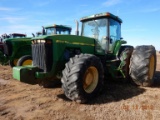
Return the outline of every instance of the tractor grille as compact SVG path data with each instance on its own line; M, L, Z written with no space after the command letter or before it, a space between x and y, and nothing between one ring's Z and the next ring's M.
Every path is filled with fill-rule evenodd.
M51 71L53 62L52 54L53 52L52 53L53 48L52 50L52 46L51 42L47 43L46 41L44 42L34 42L36 41L35 39L33 43L32 41L32 52L33 66L35 66L39 68L44 72L48 72Z

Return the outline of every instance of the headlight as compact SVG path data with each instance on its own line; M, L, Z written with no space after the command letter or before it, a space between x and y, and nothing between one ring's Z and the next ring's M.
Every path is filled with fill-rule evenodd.
M36 44L43 43L50 44L52 42L50 40L46 40L42 39L43 40L39 39L37 40L32 40L32 44Z

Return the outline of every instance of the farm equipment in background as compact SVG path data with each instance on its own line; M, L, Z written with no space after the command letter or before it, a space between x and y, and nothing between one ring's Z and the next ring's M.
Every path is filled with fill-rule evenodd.
M4 53L6 57L9 61L9 63L11 67L15 66L19 66L30 65L32 64L31 49L31 37L27 37L23 34L12 34L4 40ZM71 32L71 28L67 26L62 25L58 25L54 24L49 26L43 27L42 33L40 32L37 33L38 36L42 35L40 34L46 35L63 34L70 34Z
M32 33L33 37L39 37L43 35L53 35L60 34L64 34L68 35L71 34L71 27L63 25L59 25L55 24L54 25L50 25L43 27L42 32L36 32L36 36L33 34ZM18 66L30 65L32 63L32 59L31 55L25 55L20 58L19 59L17 63L17 67Z
M38 83L44 87L48 87L53 82L57 80L61 80L63 90L67 98L80 103L84 103L93 99L100 92L103 87L104 80L108 80L110 76L115 79L120 79L129 80L130 78L138 85L145 86L149 86L153 84L153 79L156 67L156 59L155 48L150 45L144 45L135 47L128 45L122 45L128 43L121 39L121 26L122 20L118 17L112 14L107 12L85 17L81 19L82 25L81 34L80 36L74 35L49 35L37 37L32 38L32 52L33 62L32 66L19 66L13 68L13 78L23 82L34 84Z
M42 32L37 32L36 31L36 36L35 35L35 34L32 33L33 37L37 37L39 36L46 35L51 35L62 34L66 35L64 34L68 35L72 34L71 33L72 28L68 26L64 25L60 25L54 24L55 25L50 25L43 27L42 25Z
M11 62L5 53L8 52L12 52L10 51L6 51L6 49L5 44L7 40L14 40L24 38L26 38L26 34L17 33L13 33L8 35L6 34L1 35L1 39L0 50L1 48L0 53L0 64L5 65Z
M26 34L16 33L11 33L13 34L6 35L5 39L3 41L4 54L4 58L8 60L9 61L9 65L12 67L17 65L17 62L20 57L24 55L31 55L31 37L27 37Z
M55 25L51 25L43 27L42 31L42 35L70 35L71 33L71 29L72 31L71 27L64 25L59 25L53 24Z

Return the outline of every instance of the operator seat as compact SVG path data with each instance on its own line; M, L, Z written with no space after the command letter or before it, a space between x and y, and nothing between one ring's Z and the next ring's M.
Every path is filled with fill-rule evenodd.
M102 49L106 51L107 49L108 51L108 39L107 41L106 36L103 36L101 40L101 45Z

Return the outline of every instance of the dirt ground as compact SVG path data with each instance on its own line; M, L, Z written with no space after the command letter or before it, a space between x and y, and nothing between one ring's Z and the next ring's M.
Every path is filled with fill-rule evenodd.
M63 93L61 86L57 86L53 88L43 88L38 85L32 85L24 83L17 81L12 78L12 69L8 66L0 66L0 120L123 120L160 120L160 54L158 54L157 59L157 67L154 86L146 88L144 87L138 87L131 85L133 84L118 82L120 81L112 81L106 82L105 87L102 94L101 94L91 102L87 104L79 104L74 102L67 99Z

